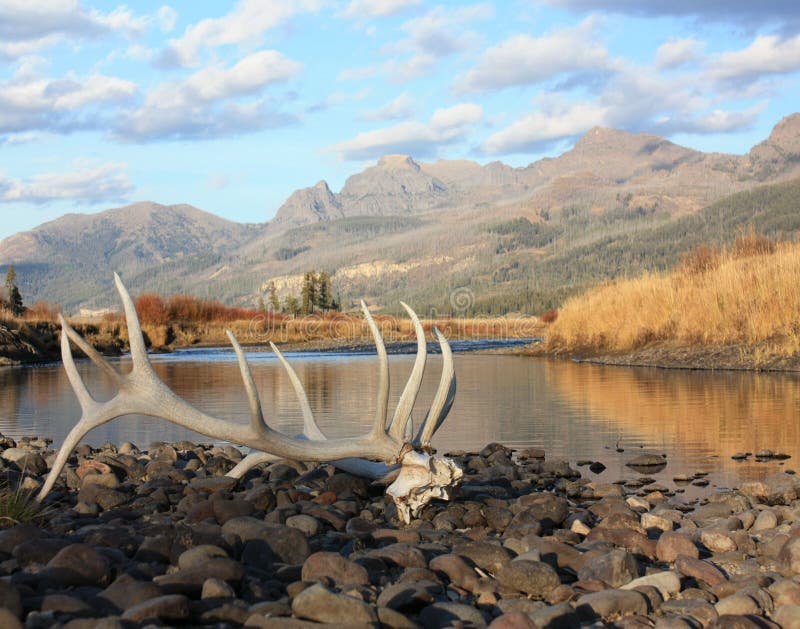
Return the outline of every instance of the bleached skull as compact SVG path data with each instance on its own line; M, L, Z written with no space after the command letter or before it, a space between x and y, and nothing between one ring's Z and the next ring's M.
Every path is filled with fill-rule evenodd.
M463 472L453 459L436 455L432 456L422 452L412 450L403 456L399 473L394 482L387 488L386 493L392 497L397 508L399 518L406 524L410 522L411 517L416 517L420 510L433 499L449 500L452 490L461 480Z

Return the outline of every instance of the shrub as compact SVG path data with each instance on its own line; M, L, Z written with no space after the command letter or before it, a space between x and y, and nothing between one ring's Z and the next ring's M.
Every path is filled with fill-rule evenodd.
M542 313L539 317L540 321L544 323L551 323L555 321L558 317L558 309L551 309Z
M695 274L704 273L715 269L719 266L720 260L720 253L718 249L710 247L706 245L700 245L681 256L680 268L685 272L691 274Z
M765 236L756 232L751 228L748 232L742 234L736 238L731 248L731 253L734 258L738 258L772 254L776 251L777 245L774 239Z

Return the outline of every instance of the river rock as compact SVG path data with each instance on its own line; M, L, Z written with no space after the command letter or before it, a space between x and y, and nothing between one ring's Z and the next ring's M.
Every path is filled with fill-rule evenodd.
M362 566L341 556L340 554L331 552L318 552L310 555L304 562L301 575L303 580L308 581L318 580L326 577L331 579L337 586L350 585L369 585L368 571Z
M20 621L18 617L13 614L10 610L0 607L0 625L5 629L23 629L24 625Z
M397 583L391 584L384 588L377 598L377 604L382 607L386 607L407 613L411 613L416 612L434 602L434 597L430 583L427 587L423 581L417 583Z
M0 553L11 555L17 545L32 540L40 539L47 536L42 530L31 524L23 523L4 530L0 530Z
M684 555L679 555L675 561L675 569L683 575L703 581L712 587L727 580L725 576L717 567L706 561Z
M472 561L480 568L491 573L495 573L510 562L512 557L509 551L500 545L488 542L476 542L460 545L455 547L455 553Z
M759 512L751 528L750 527L751 532L760 532L773 529L778 525L778 518L774 511L767 509Z
M461 556L453 554L438 555L430 561L429 568L434 571L444 573L453 584L464 589L471 593L478 581L478 576L475 571Z
M70 544L67 540L59 539L31 539L23 542L14 547L12 555L23 567L33 563L40 564L46 564L61 550Z
M800 629L800 605L796 604L789 604L778 607L777 606L772 615L772 617L777 624L783 629Z
M606 583L613 588L617 588L631 581L638 576L638 566L636 560L631 553L621 549L615 549L587 559L578 573L578 580L586 580L597 579Z
M469 623L475 627L483 627L486 623L484 618L480 611L471 606L460 603L450 602L440 602L428 606L420 612L419 619L422 625L427 629L437 629L444 627L451 626L456 623Z
M737 546L731 537L724 532L719 530L703 530L700 535L700 542L709 550L713 553L722 553L731 552L737 549Z
M10 611L15 617L20 618L22 615L23 608L21 598L18 590L10 581L0 580L0 608L4 608Z
M621 589L633 589L644 586L649 586L657 588L665 601L675 596L680 592L681 586L680 576L675 571L668 571L664 572L658 572L637 578L621 586Z
M759 606L753 598L744 594L736 594L720 599L715 605L717 612L720 616L727 615L739 615L756 614L761 611Z
M545 599L554 589L560 585L560 580L555 570L547 564L539 561L516 560L502 567L496 574L496 578L499 583L510 590L520 591L536 599Z
M196 566L201 566L210 560L217 558L227 558L228 556L225 550L217 546L208 544L204 544L187 549L179 556L177 564L180 570L187 570Z
M682 533L674 531L665 531L659 538L656 547L656 555L659 560L670 563L674 562L679 555L682 555L695 558L699 558L699 550L691 539L686 535Z
M165 592L171 594L181 594L194 595L201 592L203 584L208 578L218 578L230 583L237 584L243 579L245 572L241 563L230 558L214 557L185 569L180 569L175 572L155 577L152 581Z
M538 625L532 621L528 615L521 612L511 612L502 615L493 620L489 626L490 629L538 629Z
M159 620L167 622L181 622L188 618L190 614L189 600L185 596L179 595L164 595L144 601L126 610L122 615L122 619L134 622L142 622L146 620Z
M778 564L784 575L788 577L800 573L800 534L789 538L784 544L779 551L777 559Z
M363 601L347 595L335 593L320 584L313 584L295 596L292 602L292 610L298 617L325 623L350 623L355 624L376 623L378 620L376 611L369 605Z
M162 595L163 593L157 585L150 581L140 581L127 574L123 574L104 590L97 595L97 598L106 602L112 606L116 611L121 612L126 610L145 601Z
M644 615L648 614L648 603L644 595L634 590L619 590L613 589L585 594L576 600L576 611L582 618L590 619L599 617L606 620L622 616L626 616L635 614Z
M107 585L111 576L111 565L107 557L99 553L91 547L85 544L78 543L67 546L61 550L48 562L46 572L47 577L63 585L70 586L95 585Z
M288 564L302 564L311 552L306 538L300 531L287 526L265 522L249 516L243 516L230 519L222 526L222 533L232 535L236 535L244 542L251 540L261 540L273 554L276 560Z
M234 589L225 581L215 577L206 579L203 583L201 593L201 599L233 598L236 594Z

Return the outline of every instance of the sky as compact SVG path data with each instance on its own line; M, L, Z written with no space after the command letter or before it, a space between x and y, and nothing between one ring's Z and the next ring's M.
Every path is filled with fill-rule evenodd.
M421 0L222 0L175 3L61 0L0 0L0 239L71 212L95 212L144 199L165 204L188 203L237 222L262 222L271 218L292 191L325 180L337 192L346 179L388 153L407 153L419 161L467 159L483 163L498 160L517 167L568 150L583 133L595 126L658 134L695 149L743 154L766 137L780 118L800 110L800 11L795 0L499 0L483 2L425 2Z

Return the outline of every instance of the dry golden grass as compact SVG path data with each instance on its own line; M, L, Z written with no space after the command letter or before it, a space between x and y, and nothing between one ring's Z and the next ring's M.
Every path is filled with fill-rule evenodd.
M740 237L729 249L721 251L704 248L685 258L679 267L665 275L648 274L638 278L604 284L566 302L547 333L546 350L557 353L623 353L640 349L655 341L670 341L697 347L731 345L760 346L765 356L795 356L800 347L800 244L792 242L775 243L753 233Z

